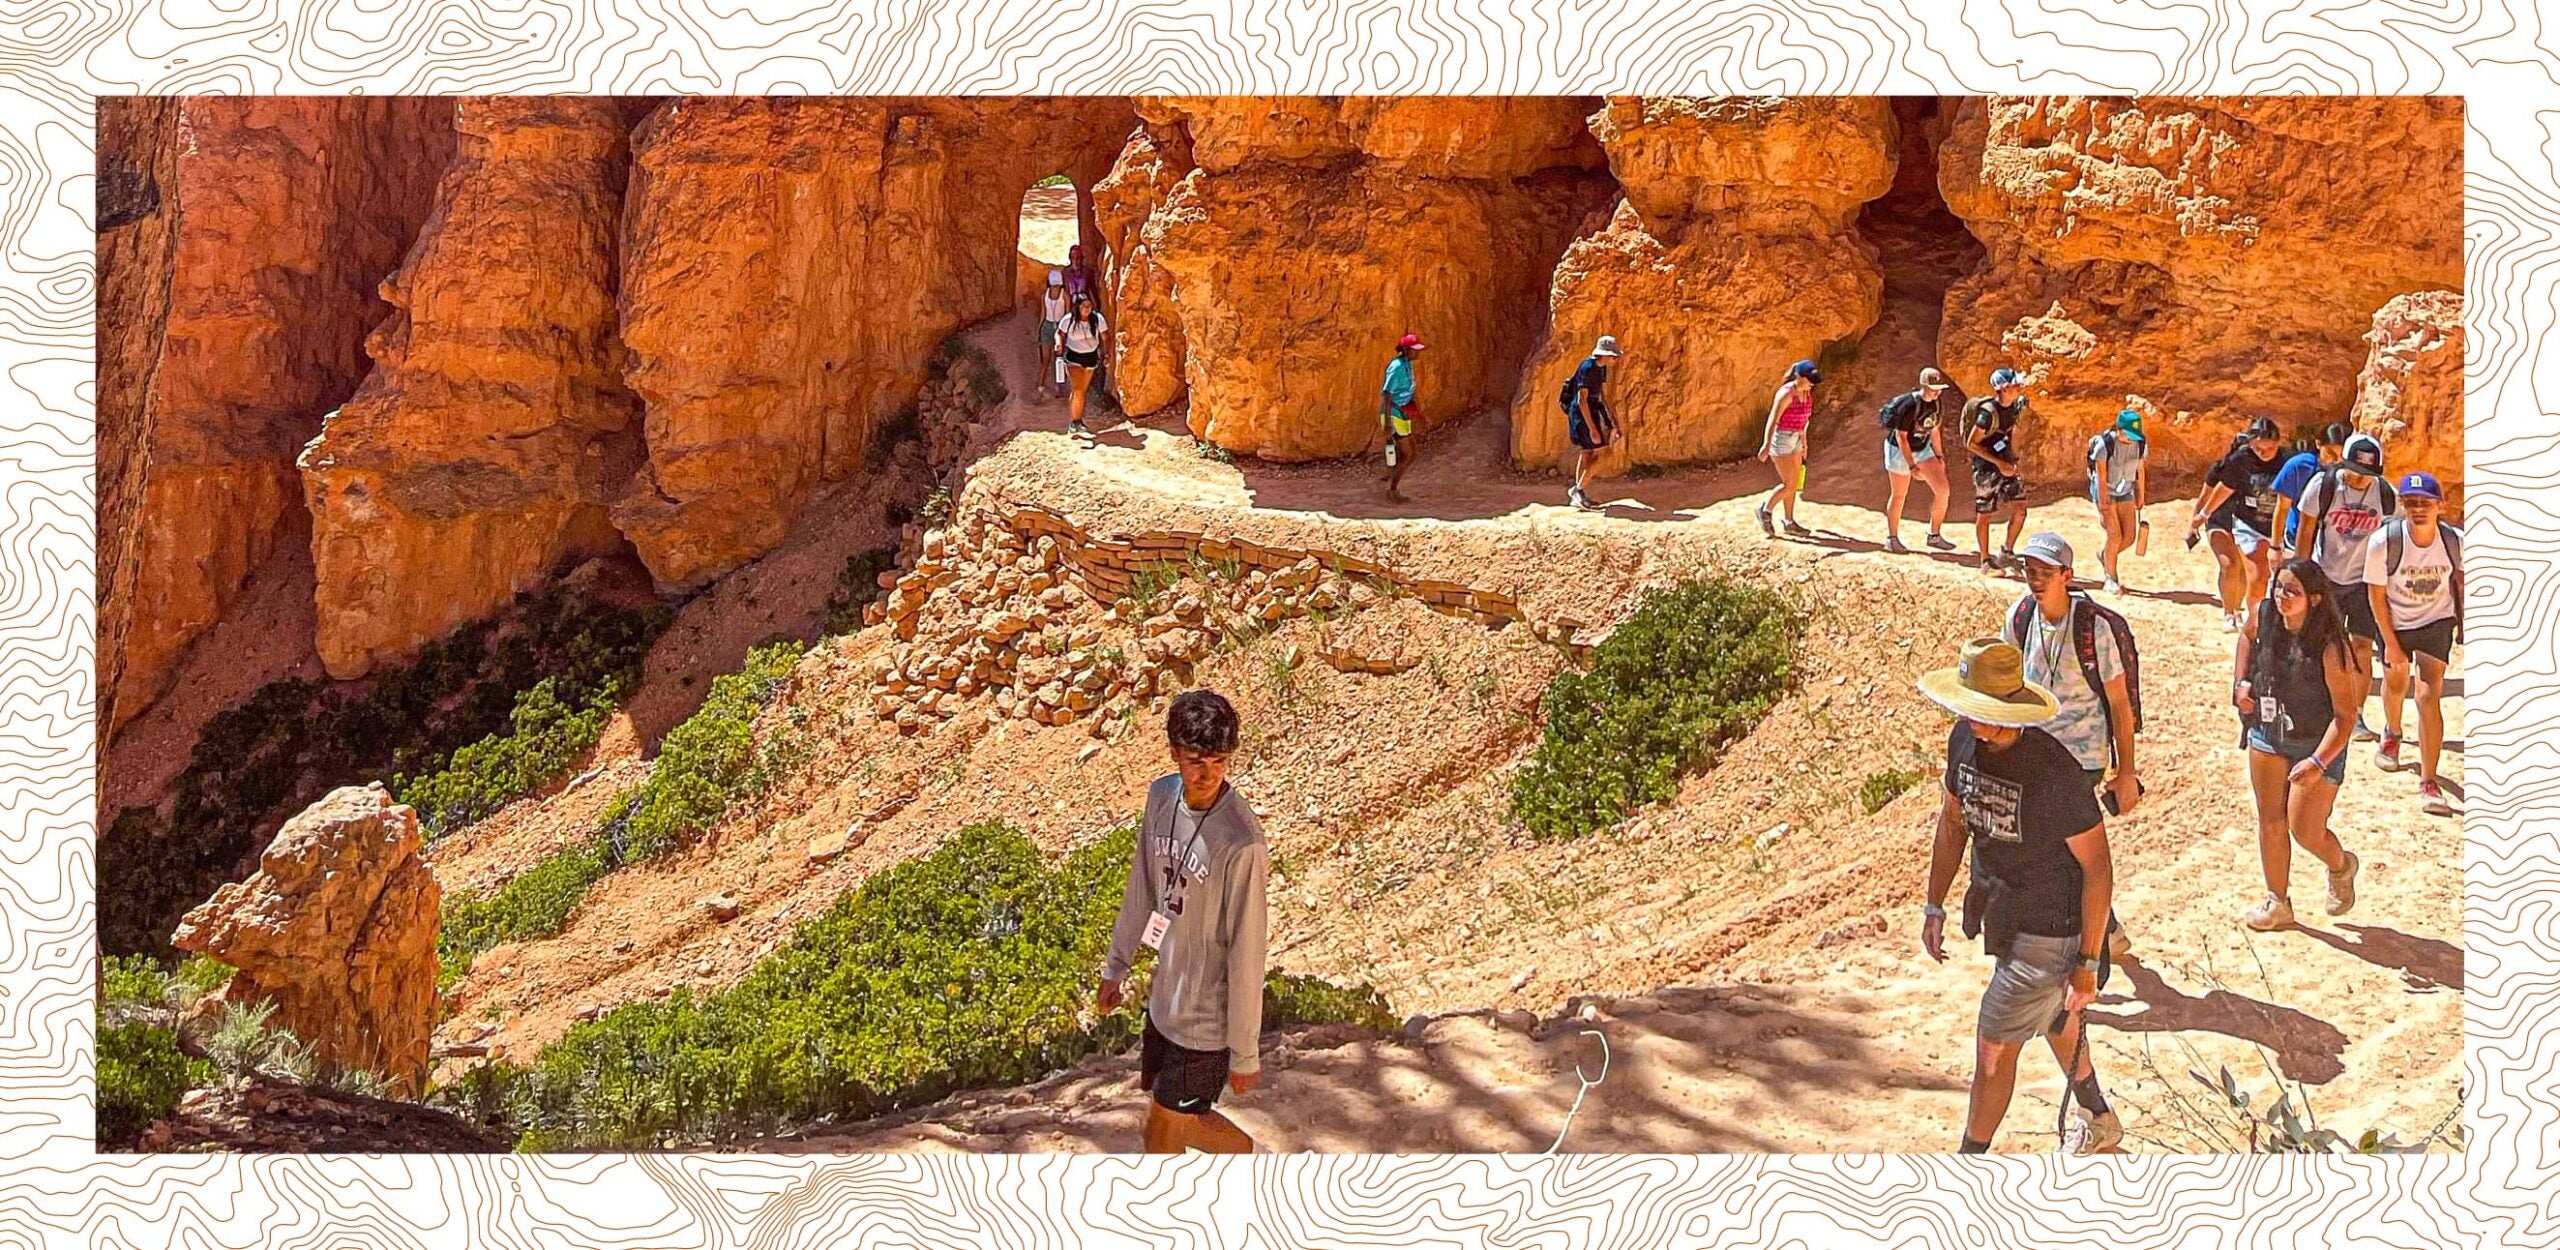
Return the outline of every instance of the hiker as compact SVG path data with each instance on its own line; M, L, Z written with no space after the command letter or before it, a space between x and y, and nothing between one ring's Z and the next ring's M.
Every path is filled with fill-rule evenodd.
M1084 422L1088 387L1108 345L1108 324L1094 308L1092 296L1088 293L1072 295L1072 310L1060 326L1058 335L1059 355L1065 365L1070 401L1070 431L1079 438L1090 438L1090 432Z
M2463 588L2460 530L2441 520L2442 492L2436 477L2419 471L2404 475L2397 490L2401 515L2382 525L2367 541L2364 581L2377 622L2381 624L2386 666L2383 700L2384 730L2376 765L2387 771L2404 771L2408 766L2400 758L2403 701L2415 669L2419 726L2419 792L2427 814L2448 817L2454 812L2442 793L2438 770L2444 740L2443 699L2445 674L2453 645L2460 641Z
M1918 682L1922 693L1958 718L1949 736L1940 812L1930 857L1922 923L1922 948L1933 961L1945 962L1945 897L1954 880L1960 853L1970 841L1977 869L1962 906L1963 933L1979 937L1996 962L1977 1011L1975 1064L1960 1152L1987 1153L2011 1101L2021 1052L2028 1040L2042 1033L2068 1083L2062 1147L2075 1155L2095 1152L2120 1142L2123 1128L2098 1087L2082 1014L2104 980L2103 934L2112 903L2112 867L2101 812L2075 756L2039 725L2058 711L2053 693L2026 680L2020 649L1994 637L1965 643L1957 667L1925 673Z
M2275 495L2273 481L2280 468L2281 434L2273 420L2260 415L2254 419L2208 472L2205 487L2191 516L2185 543L2192 549L2201 530L2210 540L2219 570L2219 594L2226 630L2240 629L2249 605L2265 597Z
M1140 946L1157 952L1142 1032L1140 1085L1153 1094L1142 1137L1146 1153L1256 1153L1264 1149L1213 1107L1223 1087L1243 1096L1257 1086L1267 930L1267 850L1264 834L1248 804L1225 779L1238 738L1238 717L1227 699L1207 689L1177 695L1167 712L1166 729L1175 770L1149 786L1138 845L1119 909L1096 999L1106 1013L1123 1002L1122 986Z
M2297 842L2328 869L2327 914L2340 916L2352 907L2360 861L2340 843L2327 824L2344 774L2357 685L2333 589L2315 561L2295 558L2284 561L2271 580L2269 593L2247 617L2235 654L2233 702L2245 720L2249 775L2258 818L2260 859L2268 895L2242 919L2252 929L2269 932L2295 924L2289 896L2291 845Z
M1774 395L1756 458L1775 465L1778 481L1770 496L1757 507L1756 516L1764 533L1773 538L1777 532L1772 513L1783 507L1785 532L1792 537L1810 537L1811 531L1798 523L1795 513L1796 500L1805 484L1804 465L1808 428L1813 409L1813 391L1822 379L1814 360L1796 361Z
M1098 301L1100 294L1099 283L1091 266L1086 262L1084 248L1080 243L1070 246L1064 277L1069 297L1088 296Z
M2369 540L2396 511L2396 494L2384 476L2382 444L2370 435L2358 433L2343 438L2339 462L2323 468L2300 491L2294 518L2300 521L2289 549L2294 557L2317 560L2331 585L2348 638L2357 683L2356 704L2358 711L2352 741L2371 741L2379 735L2363 721L2362 707L2373 686L2373 662L2384 641L2373 602L2365 582ZM2397 758L2397 738L2381 757Z
M1972 476L1975 492L1975 524L1977 539L1977 566L1987 572L2012 567L2016 563L2015 547L2024 524L2026 507L2013 440L2015 428L2028 409L2024 377L2012 368L2000 368L1990 376L1991 393L1968 403L1964 415L1967 447L1972 453ZM1999 559L1995 564L1989 550L1989 532L1993 517L2005 514L2008 522Z
M2140 531L2149 525L2140 515L2147 504L2147 444L2139 411L2129 407L2119 411L2112 426L2092 438L2087 455L2090 491L2105 533L2100 560L2105 575L2104 589L2111 594L2123 592L2120 564L2123 553L2137 547Z
M2055 716L2038 727L2063 745L2078 762L2087 784L2109 816L2133 813L2143 792L2134 761L2138 727L2138 660L2129 623L2120 615L2071 590L2074 553L2062 536L2046 531L2029 535L2020 548L2028 593L2015 604L2003 626L2002 639L2023 652L2025 679L2050 691L2058 702ZM2107 934L2111 954L2122 959L2131 941L2111 914Z
M1622 354L1617 341L1612 335L1600 335L1593 350L1568 379L1559 397L1566 416L1568 436L1576 451L1569 501L1574 508L1586 510L1592 507L1587 495L1587 484L1599 453L1617 439L1618 428L1608 409L1603 392L1611 363Z
M2304 489L2326 468L2340 462L2345 442L2355 432L2343 422L2333 422L2326 426L2311 449L2296 452L2285 459L2273 482L2275 497L2272 533L2281 536L2277 554L2296 551L2300 517L2300 502Z
M1057 349L1058 327L1069 312L1069 298L1062 270L1053 267L1048 270L1041 298L1037 341L1041 392L1045 397L1054 398L1063 392L1063 375Z
M1926 542L1932 549L1953 550L1954 544L1942 536L1948 493L1941 430L1946 414L1941 406L1947 397L1948 382L1942 371L1932 367L1921 369L1918 388L1890 399L1879 411L1878 420L1884 431L1884 462L1889 478L1890 499L1886 513L1887 551L1896 555L1908 552L1897 535L1912 477L1918 477L1931 491L1930 526Z
M1380 420L1385 429L1386 490L1390 499L1401 500L1400 480L1410 463L1411 452L1407 445L1418 410L1412 364L1414 356L1426 348L1419 336L1407 332L1397 343L1394 355L1386 366L1380 396Z

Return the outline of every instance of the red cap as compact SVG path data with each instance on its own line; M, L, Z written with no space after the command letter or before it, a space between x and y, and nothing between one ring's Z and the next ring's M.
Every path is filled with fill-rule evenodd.
M1423 340L1417 335L1408 333L1399 340L1396 346L1400 349L1409 349L1421 350L1425 348Z

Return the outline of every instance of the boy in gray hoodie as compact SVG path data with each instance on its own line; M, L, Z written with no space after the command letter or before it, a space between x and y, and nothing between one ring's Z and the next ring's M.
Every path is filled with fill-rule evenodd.
M1238 717L1229 702L1212 691L1194 690L1176 697L1167 714L1167 734L1177 773L1158 778L1149 788L1140 836L1096 998L1105 1012L1122 1003L1122 984L1141 945L1157 952L1142 1039L1140 1084L1154 1095L1142 1135L1147 1153L1180 1153L1189 1147L1213 1153L1248 1153L1259 1149L1250 1136L1212 1108L1223 1086L1243 1095L1258 1085L1262 995L1265 976L1268 860L1263 832L1249 807L1225 779L1238 734Z

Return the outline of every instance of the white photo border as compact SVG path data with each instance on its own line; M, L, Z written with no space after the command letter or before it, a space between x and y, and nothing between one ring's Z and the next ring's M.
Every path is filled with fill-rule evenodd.
M679 0L28 1L0 14L0 713L0 1246L733 1247L1406 1246L2549 1245L2560 1241L2560 1089L2560 837L2560 422L2541 387L2560 387L2560 94L2554 37L2530 2L2372 0L2309 9L2289 0L2082 5L1836 0L1500 4L1339 0L988 0L688 5ZM1209 1158L606 1156L98 1156L91 1147L95 853L94 96L133 93L1061 94L1172 92L1365 94L2446 93L2466 96L2469 592L2466 1153L2413 1158L1804 1156L1356 1157Z

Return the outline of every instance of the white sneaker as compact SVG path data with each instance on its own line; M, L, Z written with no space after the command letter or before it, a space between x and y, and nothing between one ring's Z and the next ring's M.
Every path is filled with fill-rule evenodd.
M2103 588L2108 594L2122 594L2124 589L2119 580L2113 577L2109 577L2104 581Z
M2253 930L2264 932L2274 931L2294 926L2296 922L2289 900L2270 893L2259 906L2244 915L2243 923Z
M1570 506L1578 510L1587 510L1591 505L1582 490L1578 487L1569 488L1568 501Z
M2062 1153L2075 1156L2085 1156L2108 1150L2120 1143L2124 1136L2120 1118L2111 1110L2102 1114L2093 1115L2075 1102L2069 1106L2062 1129Z

